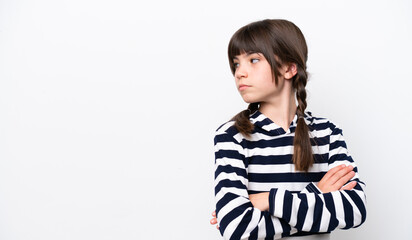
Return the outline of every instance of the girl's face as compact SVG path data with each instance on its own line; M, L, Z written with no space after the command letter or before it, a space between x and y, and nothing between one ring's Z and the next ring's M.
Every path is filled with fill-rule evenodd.
M284 86L282 77L279 77L278 85L275 84L275 78L273 74L270 65L264 56L260 53L243 53L238 55L232 60L235 67L235 75L234 73L237 88L244 101L248 103L261 102L259 103L269 102L277 97Z

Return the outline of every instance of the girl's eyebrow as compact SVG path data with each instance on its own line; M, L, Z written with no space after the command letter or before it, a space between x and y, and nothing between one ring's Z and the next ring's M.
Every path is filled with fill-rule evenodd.
M252 51L244 53L247 55L245 56L251 56L249 55L256 54L261 55L261 53ZM233 60L238 60L238 56L237 58L238 54L237 56L233 57Z
M249 52L245 54L247 55L245 56L249 56L253 54L256 54L260 56L263 54L259 52Z

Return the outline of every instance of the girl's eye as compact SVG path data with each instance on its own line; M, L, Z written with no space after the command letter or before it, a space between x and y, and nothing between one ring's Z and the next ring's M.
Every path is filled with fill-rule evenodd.
M254 59L251 59L252 64L253 63L256 63L260 60L256 58L252 58Z
M234 68L238 68L239 67L239 63L233 63Z

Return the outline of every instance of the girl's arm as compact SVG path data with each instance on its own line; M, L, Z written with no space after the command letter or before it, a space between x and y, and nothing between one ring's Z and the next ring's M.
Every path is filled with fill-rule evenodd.
M351 165L355 174L349 182L356 182L356 186L351 190L343 190L326 193L322 193L313 183L309 184L307 188L311 188L312 192L291 193L290 191L279 189L271 189L269 196L269 211L271 215L282 219L292 226L300 231L315 232L320 232L331 231L337 228L347 229L361 225L366 220L366 197L364 191L364 183L360 181L357 168L354 162L348 152L347 147L342 134L342 130L332 124L332 132L330 137L329 162L329 169L341 164Z
M215 190L216 212L220 232L225 239L255 239L268 237L277 239L295 233L296 229L291 228L285 220L273 216L267 211L261 211L253 206L249 198L247 187L248 183L246 162L243 148L233 137L224 132L218 132L215 137Z
M305 188L301 193L306 193L315 192L320 190L323 193L328 193L333 191L342 190L352 190L356 186L357 182L355 181L348 183L348 181L352 179L355 174L351 165L347 166L343 164L331 169L324 175L317 185L319 189L313 189L315 190ZM263 211L269 211L269 192L261 192L263 193L252 194L248 196L254 207L255 207Z
M347 167L344 165L339 165L329 170L323 177L317 185L319 189L322 193L326 193L339 190L352 190L356 186L357 182L353 181L347 184L346 183L356 174L352 171L353 167L351 165ZM253 206L258 209L262 211L269 211L269 192L264 192L262 193L254 194L250 194L249 198ZM217 224L217 220L216 215L216 210L212 214L213 218L209 221L213 225ZM306 189L301 193L306 192L312 192ZM219 229L218 224L216 228Z

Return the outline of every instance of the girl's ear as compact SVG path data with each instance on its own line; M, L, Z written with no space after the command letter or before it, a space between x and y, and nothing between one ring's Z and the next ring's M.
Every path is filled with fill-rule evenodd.
M287 65L285 65L285 69L283 70L285 70L284 77L286 79L292 79L297 73L297 67L295 63L291 63Z

